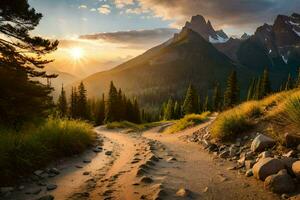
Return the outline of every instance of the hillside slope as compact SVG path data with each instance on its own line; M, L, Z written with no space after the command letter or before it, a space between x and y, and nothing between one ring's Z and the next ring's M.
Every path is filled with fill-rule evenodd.
M181 32L168 41L160 45L149 50L143 54L111 70L103 72L97 73L83 80L86 86L90 96L100 96L102 92L107 90L110 81L114 81L116 85L126 91L127 94L137 96L145 104L154 104L159 103L170 96L179 97L184 93L189 83L193 83L196 87L206 95L207 91L213 88L215 81L224 83L227 77L232 70L237 70L240 75L249 73L247 70L239 67L230 59L222 53L215 49L214 46L203 38L197 33L188 28L184 28ZM244 77L241 82L246 82L248 78Z

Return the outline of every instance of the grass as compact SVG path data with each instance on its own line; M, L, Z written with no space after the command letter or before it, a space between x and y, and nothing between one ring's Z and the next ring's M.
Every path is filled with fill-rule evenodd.
M205 112L201 114L193 114L187 115L181 119L177 121L173 125L166 129L165 129L164 133L175 133L183 130L190 127L194 126L203 122L208 119L208 117L210 113L209 112Z
M249 101L221 113L212 124L211 129L212 136L218 139L223 140L229 139L238 135L253 128L264 127L266 133L271 132L268 130L272 130L272 134L278 138L282 137L285 131L287 126L293 127L294 130L300 131L300 90L298 89L282 92L271 95L261 100L257 101ZM281 132L278 134L274 132Z
M48 119L47 121L38 127L32 127L17 133L16 131L10 130L4 128L0 129L1 134L0 135L0 184L5 185L12 183L22 176L25 176L31 173L35 170L44 167L51 162L63 157L80 153L93 143L95 136L92 130L92 126L84 122L75 120L55 119Z
M126 121L123 121L119 122L112 122L107 124L106 127L106 128L111 129L118 129L116 128L123 129L130 129L130 131L139 132L143 131L150 128L157 126L161 124L161 122L154 122L141 124L137 124L130 122Z

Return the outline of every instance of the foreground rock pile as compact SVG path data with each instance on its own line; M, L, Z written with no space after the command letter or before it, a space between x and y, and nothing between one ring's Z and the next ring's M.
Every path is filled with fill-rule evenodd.
M278 194L282 194L282 198L288 198L289 194L295 192L297 185L300 185L300 139L299 135L285 134L285 146L288 147L285 152L280 151L275 147L279 146L275 140L265 135L259 133L250 135L246 135L236 139L234 144L221 143L211 138L210 132L205 128L194 133L185 139L191 142L196 142L200 144L208 151L216 157L229 160L234 163L233 167L228 168L228 170L238 170L238 174L244 174L247 178L252 176L259 180L264 181L264 188Z

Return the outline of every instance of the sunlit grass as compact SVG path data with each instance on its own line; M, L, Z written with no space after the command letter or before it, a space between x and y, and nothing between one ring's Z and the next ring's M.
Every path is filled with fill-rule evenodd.
M45 166L50 162L66 156L68 156L79 153L86 149L94 141L95 135L92 129L92 126L84 122L75 120L55 119L48 119L44 124L38 127L32 128L17 132L3 128L0 129L0 172L0 185L8 184L16 180L21 176L26 175L35 170Z
M175 122L175 124L171 125L169 128L165 129L164 133L175 133L183 130L190 127L194 126L203 122L208 119L210 112L205 112L201 114L193 114L187 115L181 119Z
M271 125L279 125L279 121L282 122L280 125L292 125L296 127L300 128L300 101L299 103L300 96L300 92L298 88L294 90L286 91L274 94L267 97L261 100L257 101L249 101L242 104L226 111L222 112L216 119L213 123L211 127L212 136L222 140L231 138L243 133L244 132L251 129L255 124L263 122L267 122Z
M126 121L123 121L119 122L112 122L107 124L106 127L106 128L111 129L131 129L129 130L137 132L139 131L143 131L150 128L157 126L158 126L163 122L154 122L141 124L137 124L130 122Z

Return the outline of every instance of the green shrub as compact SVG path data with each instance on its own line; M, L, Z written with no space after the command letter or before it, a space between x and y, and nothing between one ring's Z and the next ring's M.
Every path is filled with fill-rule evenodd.
M287 99L285 105L284 103L283 112L284 118L295 128L299 131L300 131L300 96L296 95L298 96L293 96Z
M174 124L168 128L163 132L167 133L173 133L181 131L185 129L196 125L201 123L206 120L207 120L210 113L209 112L205 112L201 114L193 114L187 115L183 118L179 120Z
M2 173L0 175L0 184L2 185L12 183L20 177L28 174L35 170L46 166L50 162L66 156L68 156L82 152L84 150L93 143L95 137L92 128L92 126L84 122L76 120L54 119L48 119L45 123L38 127L32 128L17 132L0 127L0 170Z
M213 123L211 129L212 136L219 139L224 140L229 139L237 135L250 128L251 127L251 123L250 122L244 114L239 113L232 111L227 111L218 116L217 118Z

